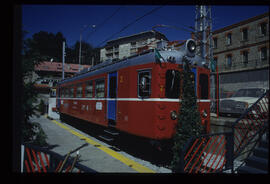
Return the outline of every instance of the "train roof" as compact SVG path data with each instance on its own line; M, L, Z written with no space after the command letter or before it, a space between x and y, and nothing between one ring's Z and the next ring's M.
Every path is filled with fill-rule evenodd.
M109 60L94 66L90 68L85 69L78 73L74 76L69 78L67 78L59 82L58 85L59 85L81 79L97 75L104 73L108 73L119 70L119 69L137 65L150 63L154 63L156 62L154 49L152 49L136 55L117 61L115 61ZM159 50L160 55L166 60L163 62L172 62L178 64L183 64L182 59L185 53L178 50ZM188 57L193 65L196 63L197 66L202 66L202 58L196 55L195 57ZM173 61L169 61L170 56L171 57L175 58L174 59Z

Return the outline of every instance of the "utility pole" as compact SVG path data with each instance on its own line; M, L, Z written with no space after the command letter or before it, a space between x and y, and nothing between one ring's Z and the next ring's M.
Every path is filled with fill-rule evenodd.
M213 61L213 49L212 28L212 23L211 6L201 6L197 5L196 7L195 28L195 36L196 42L199 46L198 48L199 50L198 55L200 55L203 59L203 63L210 68L211 61L212 63ZM211 84L209 85L214 86L216 87L210 89L215 89L211 96L211 99L215 99L216 100L215 107L216 105L217 117L218 118L219 95L218 68L218 67L217 63L215 63L216 67L216 77L214 73L210 73Z
M65 41L63 41L63 47L62 60L62 79L66 78L65 77L64 74L64 70L65 56Z
M82 30L81 28L80 35L80 39L79 52L79 70L80 72L81 62L81 46L82 34Z
M211 11L211 7L209 6L202 6L196 5L196 9L195 26L195 37L196 41L199 46L199 53L198 53L203 59L205 64L208 66L210 61L213 59L212 44L212 24Z
M95 25L85 25L81 28L80 33L80 38L79 53L79 71L80 73L81 63L81 46L82 38L82 34L85 29L89 27L95 28L97 26Z

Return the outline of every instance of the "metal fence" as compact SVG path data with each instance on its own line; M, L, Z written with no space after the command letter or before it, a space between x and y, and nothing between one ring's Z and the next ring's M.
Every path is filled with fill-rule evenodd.
M22 146L23 150L22 155L22 164L21 168L22 168L21 172L34 173L50 172L58 173L62 172L69 173L67 172L84 173L96 173L96 171L83 165L79 163L78 162L78 157L76 157L70 158L70 153L65 156L61 156L61 155L44 148L43 148L29 144L23 144Z
M232 124L231 130L232 131L212 134L207 134L190 138L185 144L184 147L179 154L180 155L179 170L178 172L189 173L212 173L228 171L228 169L232 173L244 164L244 162L252 153L254 149L258 144L263 134L267 131L269 122L269 90L259 98L252 106L248 108L234 124ZM237 167L233 167L235 162L240 162L243 164L237 164Z
M231 65L224 64L218 67L220 67L220 72L224 72L235 71L235 70L239 71L249 69L255 69L260 67L269 66L268 60L267 59L263 60L255 59L254 60L240 61L234 62L236 61L232 61Z
M233 153L233 137L232 132L223 132L225 133L209 134L203 135L196 137L191 138L185 145L184 149L181 151L180 155L181 163L179 167L181 172L188 173L206 173L221 172L225 170L229 170L232 169Z
M253 149L258 145L259 141L264 133L265 133L268 127L269 119L269 91L268 91L260 98L243 114L241 116L232 126L232 130L234 134L234 159L239 159L237 160L243 161L251 155Z

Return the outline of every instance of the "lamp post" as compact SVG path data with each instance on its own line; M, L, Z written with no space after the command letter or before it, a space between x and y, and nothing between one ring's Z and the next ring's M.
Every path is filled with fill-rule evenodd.
M89 27L93 27L94 29L95 25L85 25L81 28L80 33L80 39L79 54L79 71L80 73L80 69L81 65L80 67L81 63L81 45L82 37L82 33L85 29Z

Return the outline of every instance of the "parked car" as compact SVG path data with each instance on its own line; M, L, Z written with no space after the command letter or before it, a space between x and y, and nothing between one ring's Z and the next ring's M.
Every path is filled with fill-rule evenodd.
M235 116L239 116L243 113L258 100L258 98L262 96L266 91L268 89L262 88L246 88L244 89L240 89L235 93L230 98L220 99L219 109L219 113L220 115Z

